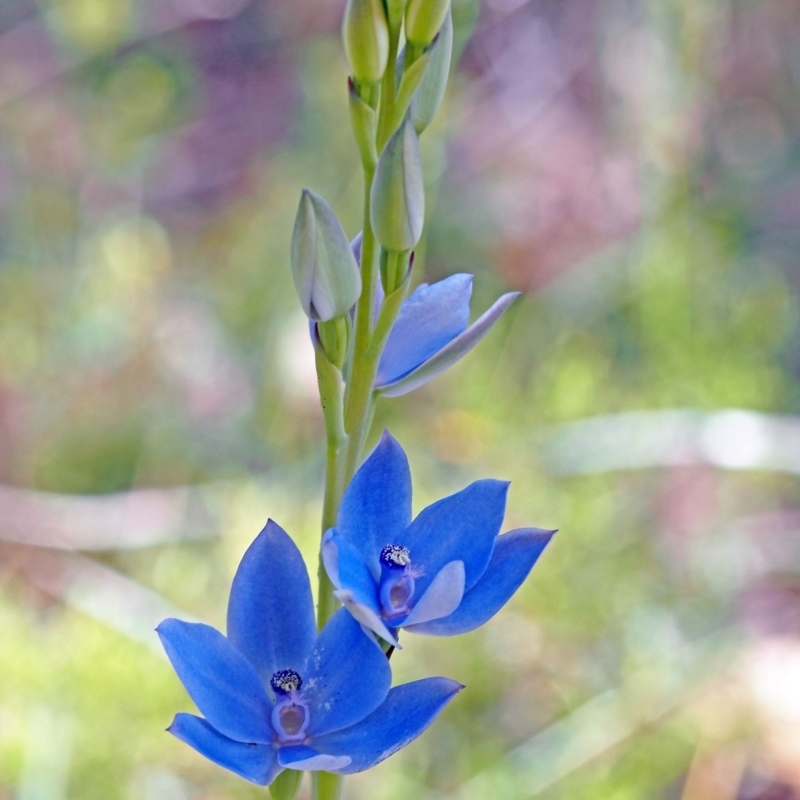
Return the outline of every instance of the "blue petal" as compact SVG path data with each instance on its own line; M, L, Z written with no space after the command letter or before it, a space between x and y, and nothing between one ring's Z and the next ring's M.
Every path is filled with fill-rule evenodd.
M341 774L350 774L371 768L411 742L423 732L456 694L464 687L460 683L444 678L428 678L399 686L390 690L385 701L370 715L354 726L314 739L314 748L321 753L334 756L350 756L351 763L341 768L329 770Z
M459 606L464 594L465 575L463 562L458 560L450 562L443 567L434 578L424 593L415 604L411 611L402 623L402 627L409 627L418 624L450 615Z
M296 545L281 527L270 520L245 553L233 581L228 609L227 626L229 640L253 665L266 685L273 674L280 669L293 669L299 672L307 658L316 634L311 586L303 559Z
M416 581L417 597L421 597L437 574L449 561L463 560L465 573L465 590L469 590L478 580L488 565L504 516L508 482L488 479L474 482L464 489L425 508L410 525L400 542L410 549L411 563L425 568L425 574Z
M337 589L349 589L358 597L359 601L379 611L378 596L378 585L360 552L335 529L331 529L324 534L321 547L323 562L330 580Z
M388 432L384 431L380 442L355 475L344 495L337 520L337 530L347 541L361 552L376 580L380 577L379 552L385 545L396 541L400 533L405 530L411 519L411 478L407 459L401 447Z
M349 756L334 756L321 754L309 746L303 745L283 747L279 752L278 758L282 766L299 770L306 770L310 771L321 770L334 772L350 764L351 760Z
M281 771L282 767L278 762L275 749L269 745L238 742L225 737L203 719L190 714L178 713L168 731L213 762L256 784L268 786Z
M376 378L376 386L394 383L418 367L465 330L469 322L472 276L468 274L455 274L430 286L420 287L403 303L380 360Z
M274 739L274 734L269 721L273 706L262 683L249 661L216 629L201 623L190 623L168 618L158 626L157 631L168 656L178 676L194 702L212 726L225 736L240 742L270 743Z
M334 594L358 621L392 644L397 645L396 639L381 620L381 611L378 596L378 585L358 550L341 536L338 531L331 529L323 535L321 552L326 572L337 590Z
M373 636L366 632L345 608L338 611L327 624L314 644L303 678L305 694L309 701L310 713L308 735L314 737L350 726L367 716L385 699L391 684L391 670L388 660Z
M389 379L380 379L375 381L375 388L382 396L395 397L403 395L423 385L450 367L470 351L486 334L500 317L520 294L518 291L501 296L479 319L413 370L405 375Z
M409 631L430 635L453 635L471 631L488 621L511 597L527 576L555 532L535 528L515 530L498 537L492 558L484 574L475 586L466 593L459 607L450 616L409 627Z

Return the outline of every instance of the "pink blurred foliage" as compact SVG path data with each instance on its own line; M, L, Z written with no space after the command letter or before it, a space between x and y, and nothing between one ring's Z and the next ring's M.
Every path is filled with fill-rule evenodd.
M594 31L597 3L584 1L545 5L543 13L533 14L530 4L518 5L496 0L486 6L481 24L465 55L464 68L474 84L458 122L455 149L458 156L458 165L490 198L484 205L495 208L494 257L509 281L522 288L535 288L635 230L640 216L637 177L638 161L634 150L616 140L605 119L603 75Z
M251 170L255 161L268 157L274 147L285 141L291 129L293 114L301 100L291 59L290 43L282 42L269 34L268 21L252 7L232 20L196 22L183 29L180 35L187 41L196 70L197 112L187 124L169 135L147 177L146 198L158 213L180 217L214 210L231 197L253 190Z
M186 300L169 304L164 310L155 334L157 365L168 382L176 385L182 396L182 403L193 418L201 421L222 423L249 411L254 398L254 389L249 375L228 346L218 323L208 311L198 304Z

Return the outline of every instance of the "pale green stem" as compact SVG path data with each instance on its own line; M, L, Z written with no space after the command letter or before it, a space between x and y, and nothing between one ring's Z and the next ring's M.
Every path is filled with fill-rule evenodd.
M349 482L356 470L373 416L375 396L373 388L380 358L403 301L407 295L408 282L407 278L397 290L385 298L380 310L368 349L363 360L364 368L362 375L364 382L352 396L354 405L358 401L358 424L348 431L348 438L344 452L345 462L344 466L345 484Z
M373 330L374 301L377 276L376 263L377 245L370 221L370 194L374 168L364 164L364 214L361 255L362 293L356 307L353 335L352 360L346 390L342 394L341 375L317 347L317 369L327 436L326 478L322 525L323 533L334 525L343 493L355 472L374 411L374 382L380 356L407 289L407 281L396 291L385 298ZM398 50L399 30L391 32L388 65L381 84L377 142L379 153L391 133L385 129L391 124L395 94L395 64ZM312 774L312 800L341 800L343 777L330 773L315 770ZM318 629L322 629L335 612L339 604L333 595L333 588L320 557L319 578Z
M314 800L340 800L342 796L343 777L332 773L318 771L312 772L313 784L312 788L313 790L312 796Z
M374 175L374 168L364 165L364 210L362 232L361 257L362 292L356 307L356 313L354 325L354 347L353 358L354 364L358 363L361 355L368 347L371 331L376 281L375 259L376 251L376 241L372 229L370 215L370 196L372 180Z
M326 429L326 475L322 525L323 532L334 526L343 488L337 464L341 453L345 448L347 438L343 425L343 390L341 373L326 357L321 347L315 346L316 364L321 402ZM319 584L318 607L318 629L322 629L338 607L338 602L333 595L333 587L327 575L320 555L318 571Z

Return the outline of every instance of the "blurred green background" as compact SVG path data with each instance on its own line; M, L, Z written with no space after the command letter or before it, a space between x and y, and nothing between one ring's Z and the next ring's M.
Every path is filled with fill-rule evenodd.
M556 800L789 800L800 797L800 353L797 348L800 217L800 6L798 0L488 0L453 0L461 56L447 104L423 141L430 223L414 279L432 281L459 271L475 272L475 314L508 287L527 292L476 351L450 372L405 398L380 403L373 436L387 425L408 451L415 483L415 510L481 476L512 480L506 528L533 524L561 530L517 597L485 628L451 641L411 636L393 661L397 681L439 673L468 684L427 735L376 769L346 782L352 800ZM3 0L0 4L0 799L5 800L218 800L266 795L212 765L163 732L175 711L192 708L152 631L169 614L222 625L230 579L242 553L270 515L287 528L314 566L323 475L322 428L306 325L293 292L287 257L299 189L306 185L328 198L351 236L357 232L361 178L347 116L344 61L338 37L343 0Z

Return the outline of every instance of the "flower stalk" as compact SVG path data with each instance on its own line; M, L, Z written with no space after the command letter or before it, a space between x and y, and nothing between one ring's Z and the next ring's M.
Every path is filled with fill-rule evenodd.
M353 70L348 84L351 122L363 170L363 223L360 250L360 295L355 304L351 329L348 317L346 362L333 327L319 328L315 346L319 389L326 431L326 476L322 522L323 546L320 553L317 628L322 631L341 606L322 554L326 538L336 526L341 502L359 467L365 443L373 418L382 356L408 294L413 250L421 236L424 219L424 189L417 136L437 111L446 81L452 30L445 31L444 46L433 52L431 45L450 5L448 1L424 0L423 5L393 0L386 5L388 42L383 40L383 21L373 0L349 0L344 29L346 51ZM343 776L320 770L312 772L312 800L341 800ZM397 63L404 14L420 32L414 41L408 40L401 65ZM363 45L359 38L365 30L372 38L372 46ZM416 98L421 86L425 86L423 107ZM431 75L425 80L431 62Z
M382 350L406 293L407 281L384 302L373 331L375 296L378 278L378 248L371 222L371 192L376 165L372 154L380 152L393 131L387 129L393 117L395 94L395 67L401 28L392 25L390 20L387 62L379 90L371 90L368 98L362 98L369 107L378 111L376 127L370 132L375 136L374 149L365 140L363 123L355 133L361 155L364 181L364 199L361 253L361 294L356 304L353 326L349 376L346 389L342 388L341 375L318 348L316 357L319 388L326 430L326 473L322 525L322 533L334 526L342 494L355 473L373 415L375 398L373 387ZM320 554L317 623L318 629L323 629L340 605L333 594L333 586L326 572ZM312 800L341 800L344 777L321 771L312 773Z
M269 786L273 800L294 800L305 771L312 772L312 800L341 800L344 775L368 770L419 736L464 686L444 677L427 678L392 688L390 658L401 630L446 637L474 629L493 616L518 589L554 532L526 527L500 536L508 484L484 479L432 505L411 520L411 475L405 453L387 431L365 463L360 464L378 396L396 397L428 382L473 348L514 300L517 293L507 293L470 325L471 275L454 275L408 295L415 248L424 230L425 196L418 137L438 112L447 79L452 41L449 0L348 0L342 32L351 72L348 82L351 123L363 170L363 228L351 243L328 201L307 188L302 191L292 238L291 261L297 296L310 324L325 432L326 462L316 616L308 572L295 542L271 519L244 554L231 587L226 635L205 624L166 619L157 629L170 661L202 715L178 713L168 731L207 758L257 785ZM405 23L406 51L398 61L398 48Z

